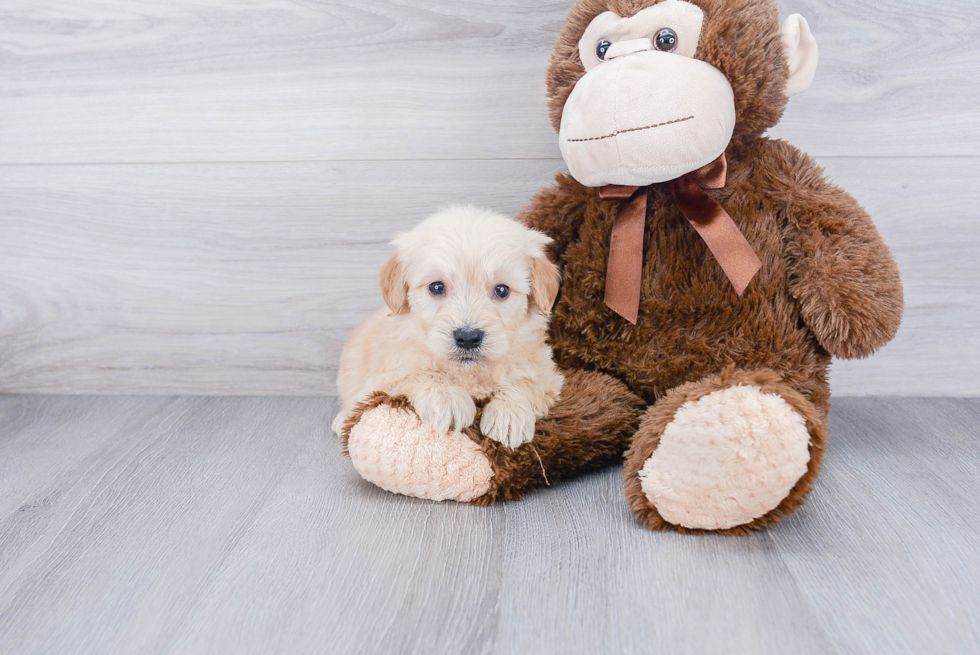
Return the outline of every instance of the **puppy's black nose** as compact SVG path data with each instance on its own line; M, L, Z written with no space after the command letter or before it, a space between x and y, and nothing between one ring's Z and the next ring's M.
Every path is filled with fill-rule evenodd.
M469 350L477 348L481 345L484 333L479 329L468 327L454 329L454 339L456 344L460 349Z

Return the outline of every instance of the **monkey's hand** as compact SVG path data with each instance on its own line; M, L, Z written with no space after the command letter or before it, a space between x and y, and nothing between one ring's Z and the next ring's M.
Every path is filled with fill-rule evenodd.
M866 211L846 192L829 183L811 158L797 151L785 158L797 183L789 199L784 236L785 254L788 267L790 291L797 300L803 320L828 352L840 358L860 358L869 356L893 338L899 328L903 311L903 290L897 266Z

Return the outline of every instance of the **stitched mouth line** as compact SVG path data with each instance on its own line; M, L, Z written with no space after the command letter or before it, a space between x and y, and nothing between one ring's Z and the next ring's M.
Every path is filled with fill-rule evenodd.
M601 136L585 138L572 139L568 139L568 142L580 142L600 140L614 137L620 134L656 128L668 125L692 120L695 116L691 116L651 125L620 130L616 130L611 133Z

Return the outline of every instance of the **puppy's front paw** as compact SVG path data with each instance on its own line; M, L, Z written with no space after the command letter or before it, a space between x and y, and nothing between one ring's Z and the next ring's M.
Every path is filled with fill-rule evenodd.
M513 449L533 440L535 426L535 416L533 408L528 401L517 401L504 397L499 396L492 399L485 408L481 421L481 431L483 435Z
M476 414L476 407L474 401L466 391L457 386L445 386L422 390L412 400L413 405L420 419L439 433L446 434L452 429L457 432L473 424Z
M333 421L331 426L333 431L337 437L341 437L344 423L345 423L349 415L349 412L340 411L336 416Z

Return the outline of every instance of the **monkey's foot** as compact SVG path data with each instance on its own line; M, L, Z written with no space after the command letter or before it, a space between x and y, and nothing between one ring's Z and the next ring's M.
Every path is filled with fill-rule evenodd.
M350 428L347 440L347 451L356 470L364 479L390 492L437 501L448 500L471 501L489 492L494 472L489 460L478 444L463 434L440 434L423 423L413 411L386 404L380 404L360 414L359 421Z
M824 444L824 423L808 400L781 381L773 371L731 371L677 388L648 410L627 454L626 477L628 500L633 511L649 528L740 533L777 523L803 502L818 471Z

